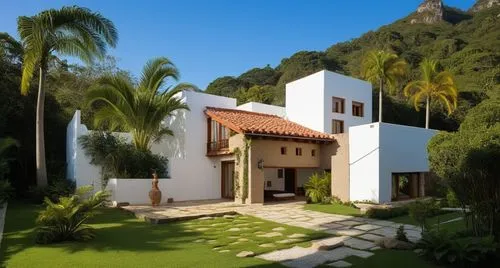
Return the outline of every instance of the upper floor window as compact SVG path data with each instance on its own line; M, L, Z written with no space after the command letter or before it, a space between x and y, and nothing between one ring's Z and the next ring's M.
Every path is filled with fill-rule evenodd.
M208 118L207 121L207 155L215 155L221 152L227 152L229 149L229 144L230 130L218 122Z
M301 156L302 154L302 148L296 148L296 154L297 156Z
M334 120L336 119L332 120L332 134L335 134L344 133L344 121L340 120Z
M317 150L313 149L311 151L311 156L314 157L316 156L316 151Z
M332 112L337 113L345 113L345 100L341 98L333 97L332 98Z
M352 115L354 116L363 117L364 115L364 104L360 102L353 101L352 104Z
M281 147L281 153L282 155L286 155L287 151L287 148L285 147Z

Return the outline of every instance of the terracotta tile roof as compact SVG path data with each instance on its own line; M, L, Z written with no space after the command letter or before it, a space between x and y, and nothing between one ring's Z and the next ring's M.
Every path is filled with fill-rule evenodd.
M277 136L282 136L294 138L302 138L324 140L328 140L333 141L334 139L332 135L313 130L275 115L231 109L210 107L206 107L205 114L214 120L231 129L239 133L250 134L261 134Z

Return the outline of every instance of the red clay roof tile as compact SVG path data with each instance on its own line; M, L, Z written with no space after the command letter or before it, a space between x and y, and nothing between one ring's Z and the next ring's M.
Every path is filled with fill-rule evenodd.
M211 107L206 107L205 114L214 120L231 129L237 132L247 134L263 134L289 137L294 138L303 138L325 140L334 140L332 135L316 131L303 126L275 115L231 109Z

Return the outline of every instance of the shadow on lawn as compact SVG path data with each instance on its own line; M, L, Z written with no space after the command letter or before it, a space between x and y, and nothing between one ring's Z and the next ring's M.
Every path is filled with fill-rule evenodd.
M39 211L44 208L38 205L14 203L8 207L4 232L4 236L1 244L0 255L0 266L5 266L10 257L23 251L30 248L57 248L69 253L76 253L84 250L105 251L109 250L118 251L130 251L134 252L179 250L183 248L182 245L190 242L199 237L200 232L185 232L185 228L180 224L176 223L160 225L153 225L142 221L119 209L105 208L98 210L95 216L89 223L95 228L96 236L93 240L86 242L66 242L47 245L39 245L34 242L36 233L35 228L35 220Z

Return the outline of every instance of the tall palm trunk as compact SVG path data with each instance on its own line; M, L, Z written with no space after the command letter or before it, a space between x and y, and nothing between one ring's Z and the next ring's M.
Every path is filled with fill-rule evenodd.
M379 123L383 122L382 121L382 102L383 86L383 81L384 80L380 79L380 83L379 96Z
M45 154L44 131L44 110L45 92L44 85L46 77L45 76L45 69L43 65L40 67L39 84L38 97L37 101L36 118L36 168L37 182L37 186L47 186L48 182L47 178L46 163Z
M429 128L429 124L430 110L429 103L430 105L430 98L431 97L427 96L426 101L426 121L425 128L427 129Z

